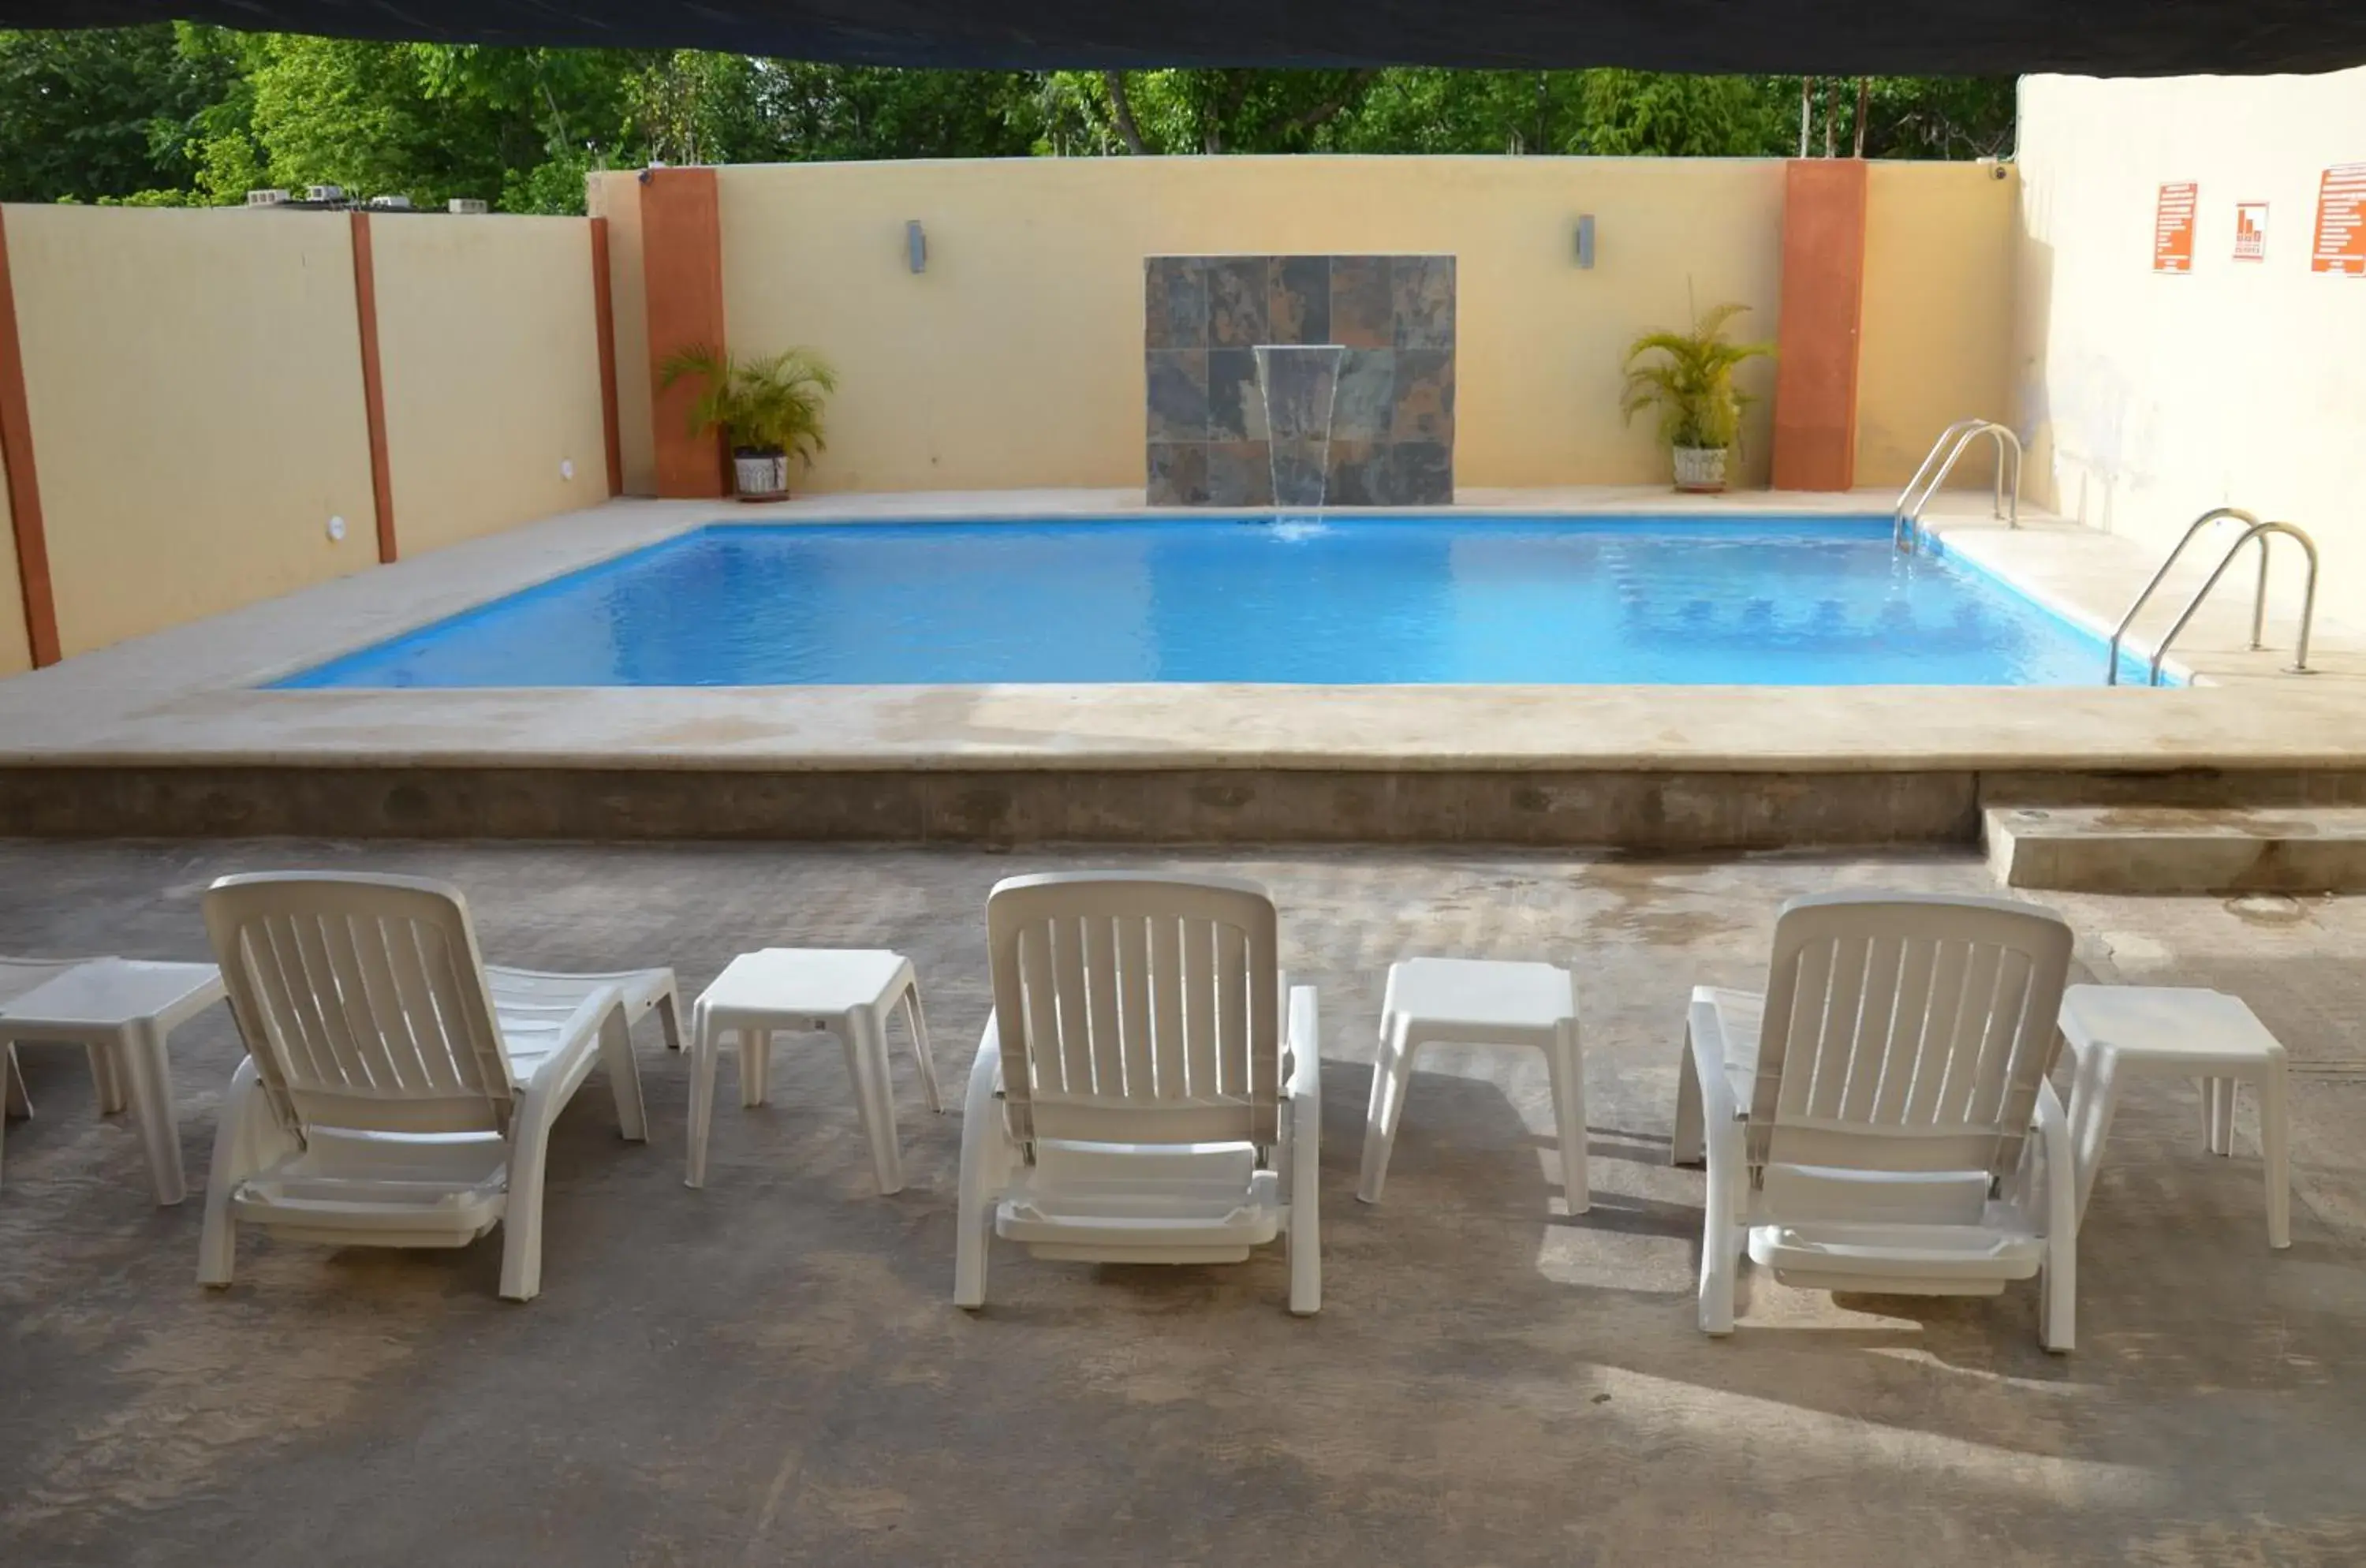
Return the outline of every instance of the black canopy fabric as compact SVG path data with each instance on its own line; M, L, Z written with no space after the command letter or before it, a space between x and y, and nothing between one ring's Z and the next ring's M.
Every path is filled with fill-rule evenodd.
M2366 63L2366 0L0 0L0 27L82 28L171 19L355 38L511 44L699 48L844 63L1012 68L1432 65L1506 68L1616 66L1707 73L2001 75L2049 71L2110 75L2315 72Z

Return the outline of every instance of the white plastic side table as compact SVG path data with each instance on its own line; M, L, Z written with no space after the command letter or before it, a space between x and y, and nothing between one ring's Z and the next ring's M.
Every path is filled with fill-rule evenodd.
M1437 1044L1532 1047L1544 1052L1549 1069L1565 1197L1571 1213L1584 1213L1590 1205L1584 1087L1573 977L1562 969L1543 964L1421 958L1393 964L1388 975L1358 1195L1365 1202L1378 1202L1417 1055L1423 1047Z
M836 1033L844 1052L881 1193L893 1194L903 1187L886 1048L887 1015L899 1005L903 1008L928 1109L942 1111L913 965L902 954L882 950L769 949L737 956L693 1007L693 1078L690 1104L686 1185L703 1187L719 1049L726 1032L738 1035L742 1105L752 1108L767 1099L772 1035L781 1031Z
M2258 1096L2270 1246L2277 1249L2290 1247L2287 1066L2284 1049L2239 998L2210 989L2076 985L2065 992L2060 1019L2064 1039L2077 1057L2068 1113L2079 1175L2079 1208L2083 1216L2123 1083L2135 1074L2201 1079L2205 1145L2215 1154L2231 1155L2234 1095L2236 1083L2249 1083Z
M226 995L215 965L104 958L79 964L0 1004L0 1056L10 1053L17 1041L85 1045L92 1053L102 1112L121 1110L127 1096L141 1128L159 1204L176 1205L186 1196L166 1044L172 1031Z

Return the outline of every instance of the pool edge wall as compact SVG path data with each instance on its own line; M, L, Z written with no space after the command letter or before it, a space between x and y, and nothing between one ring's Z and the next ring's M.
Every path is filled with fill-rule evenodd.
M614 840L723 840L987 845L1304 843L1486 845L1685 852L1975 844L1987 804L2206 806L2366 804L2366 771L2171 769L2127 772L1951 769L1850 771L1107 769L732 770L213 765L62 766L0 768L0 833L27 837Z

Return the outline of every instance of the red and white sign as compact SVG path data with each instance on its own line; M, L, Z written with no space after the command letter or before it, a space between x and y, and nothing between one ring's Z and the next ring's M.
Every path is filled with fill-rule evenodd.
M2263 261L2265 256L2269 208L2266 202L2238 202L2236 207L2236 225L2233 255L2236 261Z
M2192 268L2195 212L2198 199L2198 186L2192 182L2161 184L2158 190L2152 267L2156 273L2190 273Z
M2322 174L2312 270L2318 272L2336 272L2366 277L2366 163L2330 166Z

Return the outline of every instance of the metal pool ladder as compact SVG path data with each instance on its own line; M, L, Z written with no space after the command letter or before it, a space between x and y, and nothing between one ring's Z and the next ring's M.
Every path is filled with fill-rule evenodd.
M2124 614L2110 639L2106 684L2118 684L2120 649L2132 624L2186 547L2203 529L2222 520L2234 519L2246 526L2158 643L2149 661L2147 685L2158 685L2166 653L2245 547L2256 540L2259 543L2259 565L2248 648L2261 650L2270 564L2269 536L2281 535L2295 539L2305 556L2306 574L2293 660L2286 673L2308 674L2307 660L2318 573L2318 553L2311 536L2297 525L2281 521L2263 521L2249 512L2232 507L2217 507L2196 517Z
M1942 434L1902 492L1893 513L1893 545L1901 551L1911 550L1920 536L1920 519L1924 509L1968 448L1983 434L1992 437L1997 448L1994 515L2017 528L2022 452L2018 436L2007 425L1977 417L1958 420ZM2011 457L2010 482L2007 478L2007 454Z

